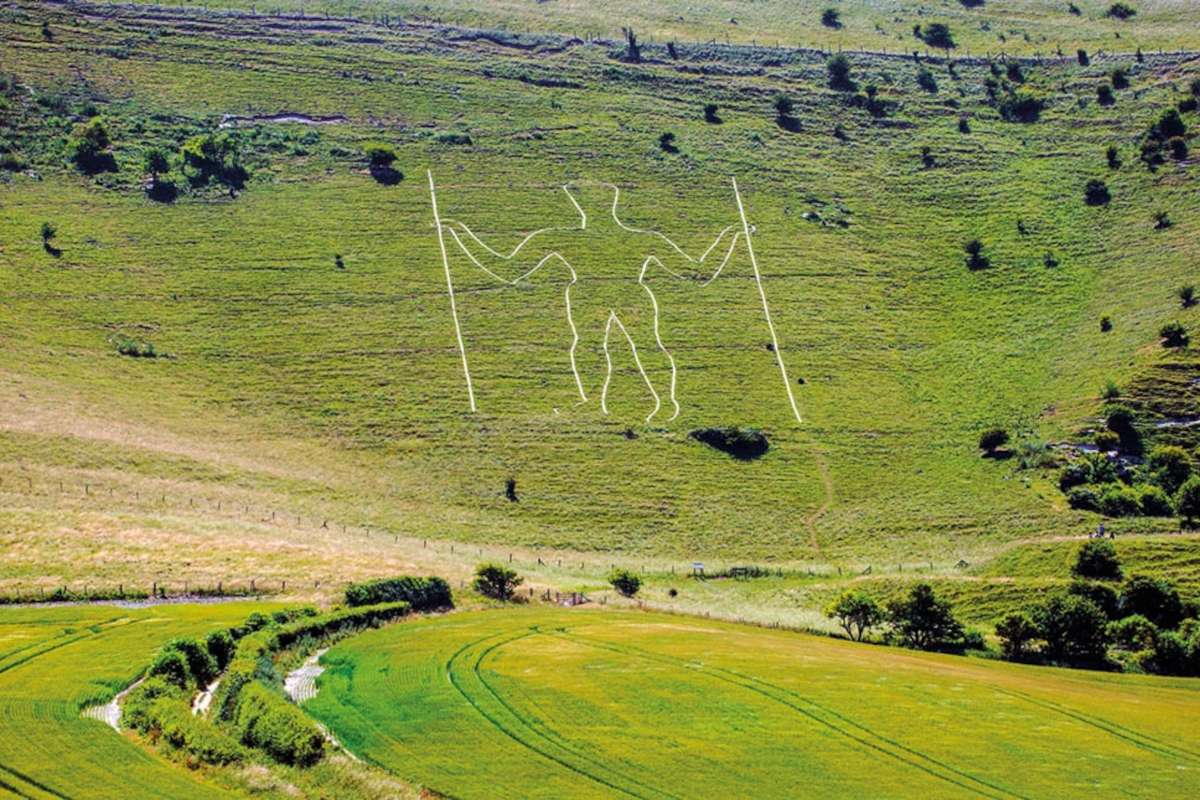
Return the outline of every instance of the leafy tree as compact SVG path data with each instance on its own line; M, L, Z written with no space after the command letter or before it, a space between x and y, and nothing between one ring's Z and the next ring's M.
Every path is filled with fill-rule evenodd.
M1110 78L1113 88L1119 90L1129 88L1128 71L1123 67L1115 67L1110 74Z
M828 618L835 619L853 641L861 641L867 631L881 623L884 617L883 610L872 597L864 592L847 590L825 608L825 613Z
M1010 436L1004 429L996 427L985 430L980 436L979 441L979 448L989 454L994 454L997 449L1008 443Z
M1168 493L1158 486L1144 485L1136 490L1139 505L1142 515L1153 517L1171 517L1174 513L1174 508Z
M79 169L88 174L105 171L113 171L117 168L110 150L112 141L103 117L95 116L85 122L77 124L72 130L67 142L67 154Z
M190 678L187 662L184 654L174 649L164 649L159 652L149 668L147 673L149 677L160 676L168 682L180 688L187 688Z
M1126 20L1137 14L1137 9L1124 2L1117 2L1112 4L1106 12L1106 16L1122 20Z
M1200 476L1193 475L1184 482L1177 492L1175 499L1176 510L1186 521L1190 525L1194 525L1196 519L1200 517Z
M234 655L236 648L236 644L228 631L224 630L211 631L205 638L204 643L205 649L212 658L218 671L223 671Z
M1120 601L1121 610L1124 615L1140 614L1160 628L1173 629L1178 626L1184 616L1183 602L1176 588L1167 580L1143 575L1134 575L1126 583L1122 589Z
M1009 660L1019 661L1028 657L1031 644L1039 635L1038 627L1026 612L1015 612L1007 615L996 626L996 634L1000 638L1003 657Z
M840 91L853 91L857 88L850 76L851 67L848 58L843 54L839 53L831 58L827 63L830 87Z
M1179 321L1173 321L1163 325L1160 329L1159 334L1162 341L1162 346L1168 348L1183 348L1188 346L1190 339L1185 327Z
M888 621L905 646L923 650L942 649L961 643L964 633L962 625L954 618L951 603L936 596L932 587L926 583L920 583L914 586L906 599L888 603Z
M397 160L398 156L396 149L392 145L382 142L373 141L365 144L363 150L372 168L389 168Z
M165 150L161 148L155 147L146 152L144 158L144 170L151 175L152 182L156 184L158 183L160 175L169 172L170 168L169 156Z
M1134 614L1108 624L1108 632L1114 646L1120 649L1134 652L1151 649L1154 645L1158 630L1156 626L1143 616L1139 614Z
M184 142L180 150L185 172L194 184L203 185L214 180L226 187L231 195L243 187L250 174L241 163L240 142L234 134L224 131L216 133L203 134L192 137Z
M1138 495L1129 487L1120 483L1113 483L1105 486L1099 496L1099 507L1102 514L1111 517L1128 517L1137 516L1140 512L1141 508Z
M1084 543L1080 548L1075 563L1072 568L1072 573L1078 577L1105 580L1120 580L1122 573L1119 558L1114 544L1110 540L1092 539Z
M473 588L484 596L503 601L507 601L511 599L517 587L523 583L523 579L515 571L494 563L485 563L477 566L473 583Z
M1143 662L1148 671L1165 675L1196 675L1200 666L1194 654L1197 648L1197 640L1193 639L1190 643L1174 631L1159 631L1156 635L1150 657Z
M925 67L921 67L918 71L916 76L916 80L919 87L932 94L938 92L938 84L932 72Z
M948 24L937 22L925 24L925 26L919 30L919 37L929 46L948 50L957 47Z
M781 93L775 95L772 102L777 115L777 119L782 121L790 118L794 109L794 102L786 95Z
M1104 659L1109 642L1107 630L1107 620L1101 609L1093 602L1080 596L1066 594L1053 597L1034 610L1033 617L1041 638L1045 641L1045 653L1051 661L1068 663L1096 663Z
M636 595L640 589L641 585L641 581L639 577L630 570L619 568L612 571L608 578L609 582L618 593L625 597L632 597Z
M1120 617L1118 592L1112 586L1102 582L1076 579L1070 585L1067 590L1068 594L1085 598L1097 605L1109 620Z
M826 8L822 13L821 20L822 24L826 27L834 29L840 29L842 25L840 18L840 14L836 8Z

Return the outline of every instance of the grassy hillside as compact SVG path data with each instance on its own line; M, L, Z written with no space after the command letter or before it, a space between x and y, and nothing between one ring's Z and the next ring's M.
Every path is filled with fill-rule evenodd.
M554 31L582 37L621 39L621 27L631 27L645 39L661 41L719 41L750 44L869 50L909 53L927 46L913 35L913 25L935 21L950 25L956 50L963 53L1052 54L1064 49L1069 56L1077 46L1131 52L1139 46L1145 49L1193 49L1200 45L1200 17L1193 3L1182 0L1143 0L1124 4L1137 12L1128 19L1110 15L1111 0L1080 0L1074 3L1051 0L872 0L759 0L753 3L724 0L634 2L630 0L557 0L551 3L498 0L483 3L454 0L274 0L269 9L309 15L327 14L391 20L400 18L515 31ZM218 0L207 5L214 8L248 9L255 6L243 0ZM838 12L836 20L822 21L827 8Z
M1199 699L1190 683L1099 676L883 650L866 653L861 646L814 637L653 615L532 610L463 614L370 632L339 645L324 656L318 696L305 707L328 724L353 752L456 797L677 796L732 792L753 784L757 795L793 797L799 788L824 797L909 796L1075 797L1088 792L1185 798L1199 755L1187 745L1196 735L1193 710Z
M0 394L2 582L11 587L74 581L267 579L326 583L433 559L419 543L428 538L494 546L612 553L587 562L592 581L611 559L752 560L799 563L933 562L939 570L1016 540L1086 531L1095 518L1069 509L1045 473L977 455L978 431L1002 423L1024 441L1058 440L1091 423L1106 379L1122 383L1188 360L1158 347L1157 329L1172 317L1193 324L1172 293L1193 276L1197 226L1194 157L1148 171L1137 157L1146 128L1184 97L1198 69L1191 56L1129 56L1023 64L1021 81L1046 104L1038 122L1006 121L988 96L989 65L858 55L849 60L857 93L831 87L823 55L754 47L646 49L656 63L627 64L619 46L497 36L431 26L211 14L197 10L16 3L3 10L4 140L28 169L3 173L0 231ZM665 231L694 254L739 217L729 178L737 177L779 345L774 353L747 250L736 249L720 278L709 285L652 275L664 342L678 363L679 418L644 420L653 404L627 347L616 345L608 416L597 407L605 370L600 344L609 309L621 310L660 392L669 380L636 271L646 253L605 218L612 196L594 182L576 192L594 223L588 237L563 234L552 246L572 253L583 277L574 291L587 404L575 406L561 273L503 288L451 249L458 310L480 410L470 413L424 171L434 173L441 211L506 251L537 227L572 225L579 218L560 187L571 181L618 181L622 223ZM223 117L283 112L336 119L326 124L235 122L250 179L235 198L216 188L189 190L176 165L170 174L183 191L172 204L146 197L141 156L217 129ZM73 124L99 111L111 130L116 171L81 176L61 153ZM765 458L743 464L688 437L695 427L760 426L772 442ZM362 146L378 139L395 146L403 179L391 186L371 179ZM1096 89L1118 65L1130 74L1113 107L1096 103ZM1088 207L1082 189L1090 178L1106 179L1112 202ZM981 239L991 268L968 270L962 245ZM776 358L784 360L804 422L794 422ZM1113 523L1127 532L1172 530L1173 520ZM781 91L795 100L791 120L778 123L771 98ZM120 354L125 341L154 345L158 359ZM1077 24L1114 27L1089 6ZM1156 231L1153 214L1166 208L1175 224ZM1147 3L1130 25L1150 25L1155 15ZM58 227L47 248L38 236L43 221ZM704 103L717 103L719 124L704 121ZM676 153L659 147L661 133L674 132ZM1105 164L1107 146L1119 148L1121 167ZM858 99L877 86L875 114ZM925 68L937 90L917 84ZM520 502L504 498L509 477Z

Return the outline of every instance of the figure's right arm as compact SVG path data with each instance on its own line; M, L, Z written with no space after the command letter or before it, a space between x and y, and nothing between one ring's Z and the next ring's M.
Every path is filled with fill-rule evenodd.
M443 219L442 223L448 246L453 245L460 251L478 268L502 283L513 284L536 271L546 259L548 254L542 240L547 229L535 231L524 238L511 251L506 253L487 244L464 223L451 219Z

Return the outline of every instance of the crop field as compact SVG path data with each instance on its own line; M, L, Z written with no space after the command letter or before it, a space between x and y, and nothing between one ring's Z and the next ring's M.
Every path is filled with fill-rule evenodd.
M1022 797L1135 796L1190 797L1200 759L1195 742L1199 696L1193 683L1091 675L864 648L827 639L659 615L520 610L463 614L363 634L325 653L317 697L305 705L360 756L455 797L674 797L732 793L753 784L757 796Z
M85 798L140 797L217 798L231 795L119 736L102 722L80 716L82 707L105 702L139 676L159 646L172 637L194 635L239 622L254 608L245 602L194 606L162 606L146 609L100 607L0 609L0 779L0 796L28 798Z

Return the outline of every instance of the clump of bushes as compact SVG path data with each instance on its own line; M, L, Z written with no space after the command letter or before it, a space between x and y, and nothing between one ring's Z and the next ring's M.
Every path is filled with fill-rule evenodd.
M152 343L132 338L122 335L114 338L114 345L117 351L121 355L134 358L158 358L160 354Z
M957 47L948 24L937 22L914 26L914 34L931 47L948 50Z
M1008 121L1021 122L1033 122L1037 121L1045 107L1045 100L1030 88L1021 86L1010 89L998 103L997 108L1002 118Z
M95 116L85 122L77 124L72 130L67 141L67 153L70 160L84 173L91 174L102 172L116 171L116 162L110 150L112 142L107 126L102 117Z
M1188 346L1190 338L1183 324L1177 321L1173 321L1163 325L1159 331L1159 335L1162 342L1162 346L1166 348L1184 348Z
M839 53L828 60L827 67L830 88L840 91L855 91L857 86L850 76L850 64L848 58L843 54Z
M840 14L838 10L834 8L825 8L821 16L821 21L824 26L833 29L839 29L843 26L840 20Z
M982 432L979 438L979 449L984 451L986 455L994 455L998 449L1008 443L1010 437L1007 431L1002 428L989 428Z
M262 750L281 763L298 766L310 766L320 760L324 754L325 737L317 724L302 711L283 696L259 682L252 682L239 693L234 723L244 743Z
M641 587L641 579L634 573L628 569L618 568L612 571L608 577L608 581L618 593L625 597L632 597L636 595Z
M385 185L393 185L403 179L403 174L393 166L398 157L398 153L392 145L382 142L373 141L364 145L363 151L368 160L369 170L372 177L378 182Z
M1084 198L1086 203L1090 206L1100 206L1109 204L1111 200L1111 195L1105 182L1099 179L1092 179L1087 182L1084 191Z
M688 436L693 439L730 455L739 460L746 461L758 459L765 455L769 448L769 440L764 432L756 428L740 427L712 427L692 430Z
M1122 573L1119 558L1114 544L1109 540L1096 539L1087 541L1079 550L1075 563L1072 567L1072 574L1078 577L1099 580L1120 580Z
M409 604L413 611L421 612L454 607L450 587L444 579L435 576L427 577L410 577L406 576L351 584L347 588L345 594L346 603L351 607L355 607L402 601Z
M193 186L202 186L215 182L225 187L232 196L244 186L250 175L241 162L240 141L235 134L226 131L215 133L201 134L187 139L179 149L185 175Z
M964 246L964 251L966 254L966 264L969 269L973 271L985 269L990 266L990 260L983 252L984 247L982 242L977 239L971 239Z
M501 565L493 563L483 563L476 568L473 586L475 590L486 597L502 601L511 600L516 590L524 581L516 572Z
M1124 2L1114 2L1106 12L1106 16L1121 20L1126 20L1136 15L1138 11L1134 7Z

